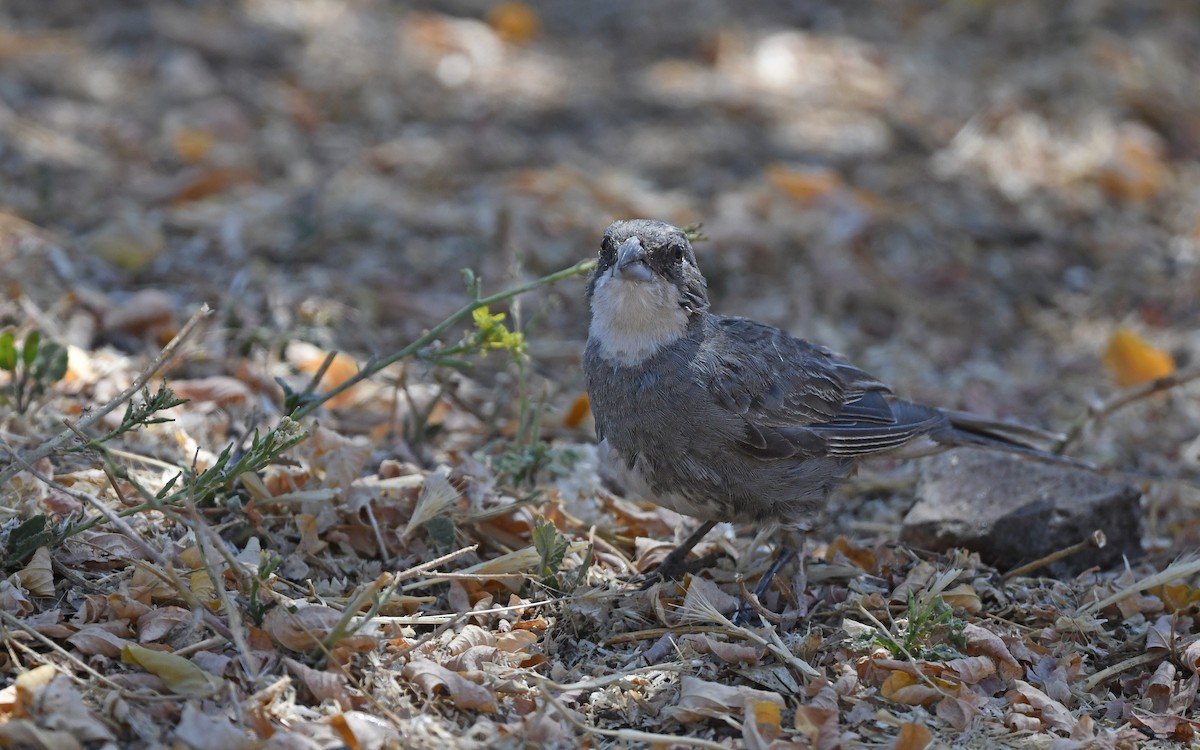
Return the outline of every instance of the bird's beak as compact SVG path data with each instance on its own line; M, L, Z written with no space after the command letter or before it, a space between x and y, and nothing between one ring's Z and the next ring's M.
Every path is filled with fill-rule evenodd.
M617 248L617 259L614 269L614 275L623 280L649 281L652 277L652 272L647 262L648 255L637 236L631 237Z

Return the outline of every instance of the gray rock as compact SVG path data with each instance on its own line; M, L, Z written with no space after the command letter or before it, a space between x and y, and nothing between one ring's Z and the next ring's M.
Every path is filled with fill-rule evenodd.
M979 553L983 560L1004 572L1080 542L1097 529L1102 531L1108 540L1103 548L1090 547L1041 569L1035 575L1067 577L1092 566L1106 566L1116 563L1123 555L1136 556L1140 551L1140 492L1132 486L1115 483L1088 470L980 451L956 450L925 461L917 491L918 500L903 522L900 538L907 544L937 552L960 546Z

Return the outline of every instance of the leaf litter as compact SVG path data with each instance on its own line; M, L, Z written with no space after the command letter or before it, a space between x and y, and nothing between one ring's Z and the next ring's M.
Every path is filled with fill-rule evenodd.
M730 17L716 4L683 23L642 24L604 38L622 54L598 66L588 14L565 20L549 8L506 2L475 19L451 10L247 3L244 8L103 14L97 28L16 23L0 39L6 96L0 127L17 155L2 162L0 245L4 287L0 434L2 525L0 741L12 746L371 747L663 745L760 748L947 745L1118 748L1194 740L1199 657L1196 540L1195 288L1199 214L1193 47L1171 31L1177 4L1163 0L1141 19L1105 17L1076 2L1060 17L1037 4L895 9L801 25L771 4ZM536 289L525 302L478 306L421 348L361 379L374 351L397 351L461 308L460 268L471 265L491 289L570 266L610 217L637 214L705 224L701 258L723 302L833 344L917 397L1071 426L1067 442L1144 485L1147 557L1061 581L994 570L964 550L935 556L895 544L905 467L870 468L832 502L829 527L813 537L802 571L763 597L771 622L737 627L730 618L761 568L769 540L721 527L697 550L707 561L683 580L640 591L629 582L655 565L689 523L672 512L618 496L600 479L574 359L585 323L578 285ZM153 423L125 409L154 402L163 382L184 403L145 411L171 420ZM221 300L219 324L184 324L202 299ZM557 118L591 125L547 141L537 125ZM1038 64L1013 57L1005 42L1042 45ZM290 422L325 391L344 390Z

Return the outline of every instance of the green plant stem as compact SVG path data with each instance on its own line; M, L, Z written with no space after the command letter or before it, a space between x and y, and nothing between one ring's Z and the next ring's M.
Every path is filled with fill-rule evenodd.
M355 375L313 400L302 404L290 415L292 419L299 420L315 411L321 405L390 365L408 358L433 342L446 331L472 314L476 309L507 300L541 287L590 272L597 262L593 258L562 270L495 294L482 298L475 294L474 299L401 350L384 359L370 362Z
M87 414L74 423L73 428L85 431L119 406L127 402L143 389L153 376L169 362L181 348L183 343L198 329L200 323L212 314L212 309L205 303L188 321L150 364L129 387L105 404ZM63 445L77 436L71 427L35 448L22 454L19 461L15 460L0 473L0 487L7 486L22 468L23 464L32 464L59 451Z

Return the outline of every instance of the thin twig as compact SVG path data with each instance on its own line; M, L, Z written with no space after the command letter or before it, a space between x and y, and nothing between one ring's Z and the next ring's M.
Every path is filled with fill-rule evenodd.
M1003 582L1019 576L1023 576L1065 558L1091 548L1103 548L1107 542L1103 531L1096 530L1086 538L1079 542L1011 570L1002 576Z
M1124 389L1103 402L1089 405L1085 413L1078 417L1061 440L1053 447L1051 452L1061 454L1081 435L1087 426L1134 402L1145 399L1157 393L1175 388L1200 378L1200 366L1178 371L1169 375Z
M182 347L183 343L195 333L201 322L212 314L212 309L205 303L188 321L133 382L130 386L106 403L82 417L75 425L79 430L86 430L119 406L127 402L146 386L152 377L172 359ZM54 437L44 442L35 448L21 454L20 461L14 460L12 465L0 472L0 486L6 486L21 470L22 463L32 464L59 451L63 445L77 436L73 430L65 429Z
M299 420L310 414L326 402L391 365L406 359L432 343L443 333L472 314L477 309L515 297L538 288L592 271L596 261L591 259L519 286L482 298L476 296L468 303L407 346L384 359L369 361L357 373L330 390L311 400L307 400L291 414L292 419Z

